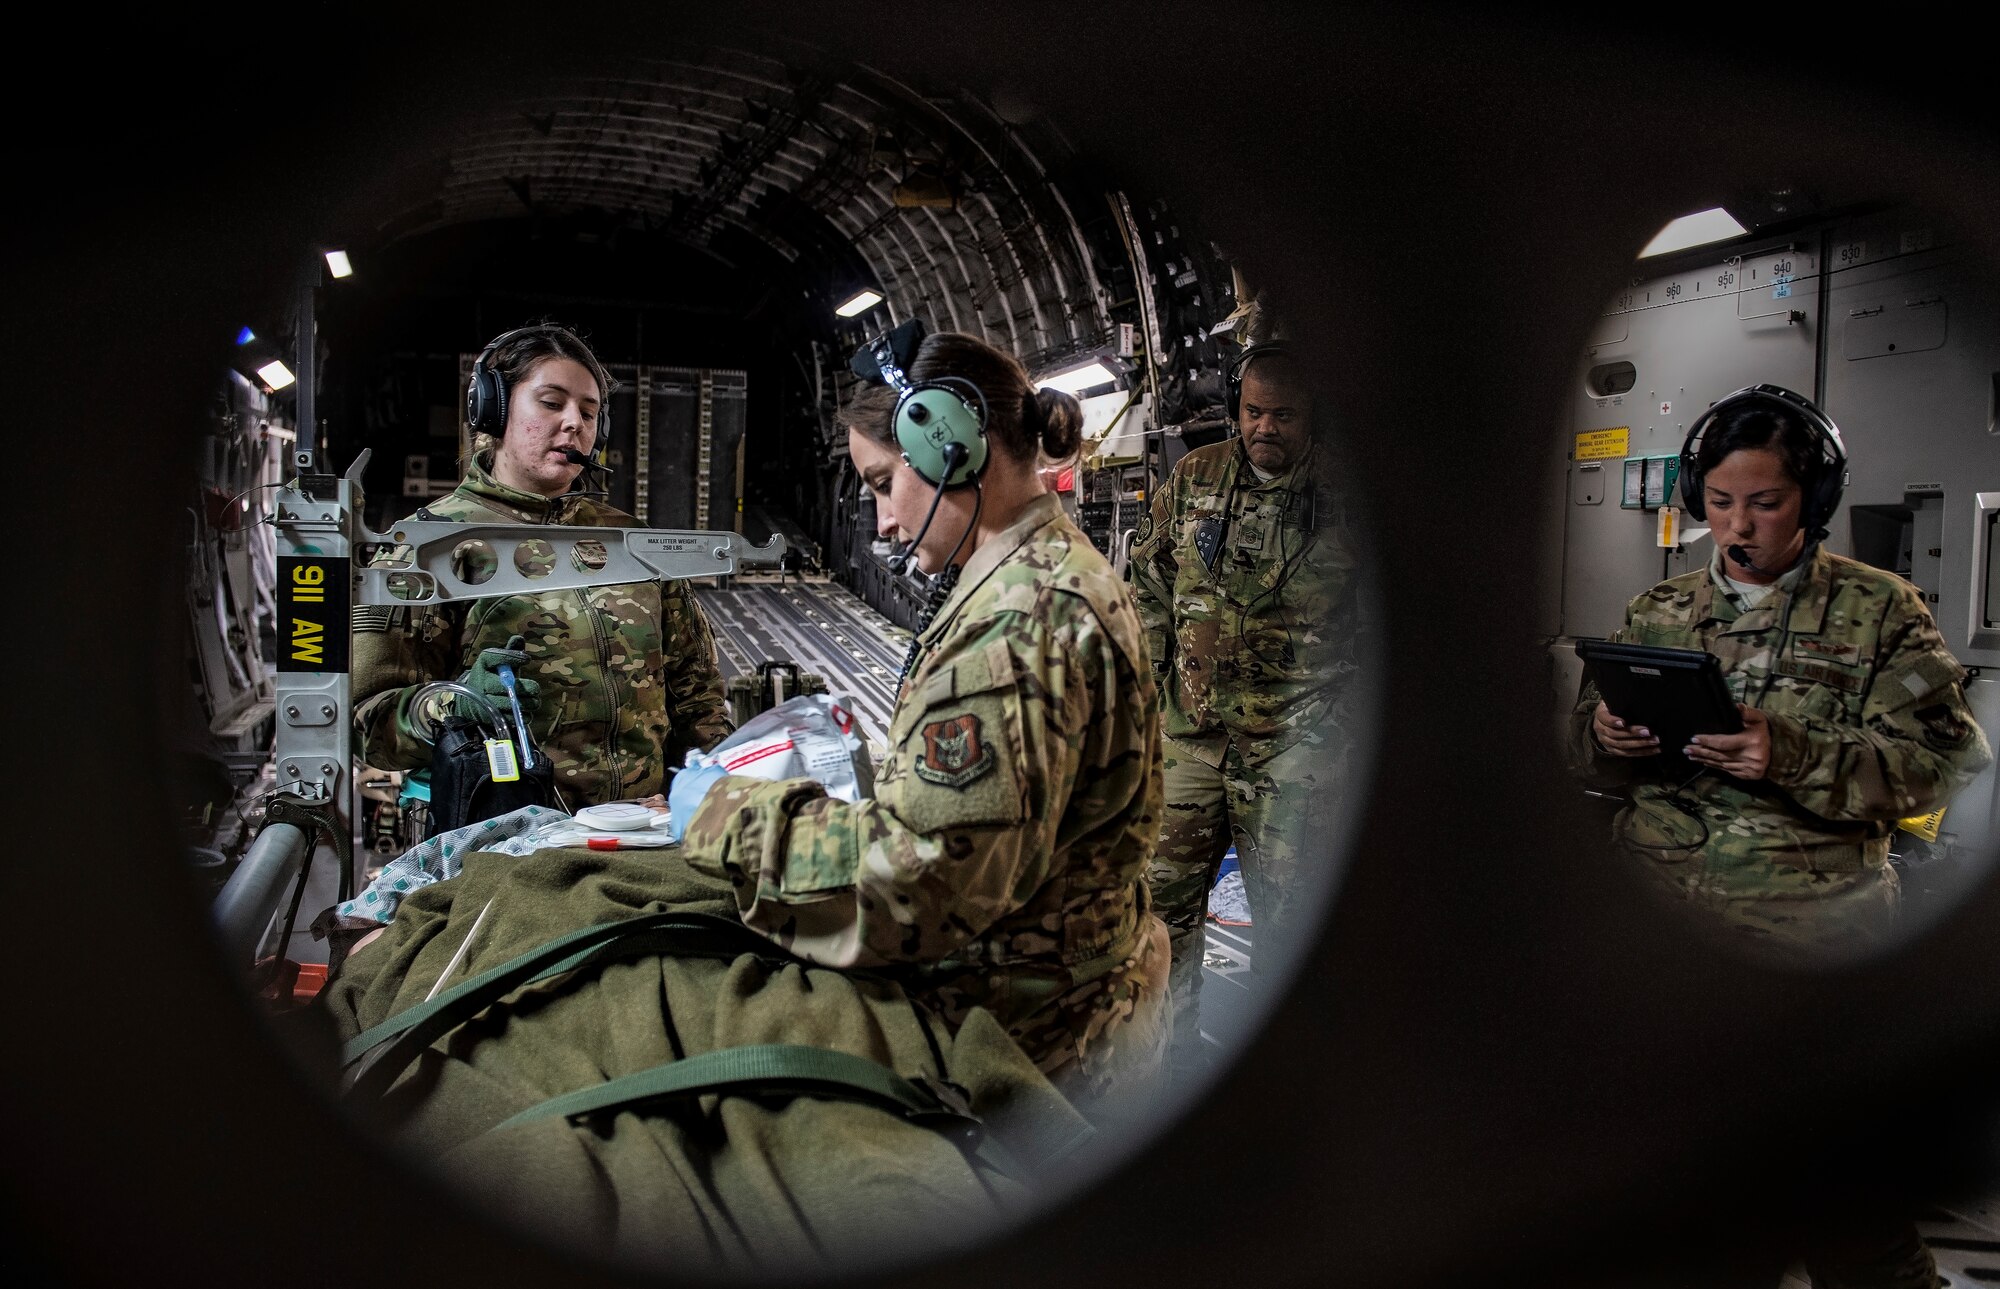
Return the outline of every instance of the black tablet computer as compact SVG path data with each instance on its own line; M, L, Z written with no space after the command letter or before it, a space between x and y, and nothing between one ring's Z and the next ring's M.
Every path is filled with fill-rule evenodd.
M1677 755L1695 733L1740 733L1743 724L1716 657L1704 651L1620 643L1584 638L1575 647L1610 712L1632 725L1643 726L1659 737L1663 752Z

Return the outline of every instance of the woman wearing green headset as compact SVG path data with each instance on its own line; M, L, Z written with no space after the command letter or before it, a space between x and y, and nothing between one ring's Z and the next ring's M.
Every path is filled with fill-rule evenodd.
M1758 384L1721 399L1691 428L1682 455L1681 482L1688 511L1711 525L1715 553L1707 568L1662 582L1630 602L1619 642L1706 650L1718 657L1744 726L1738 734L1697 734L1685 748L1663 749L1655 733L1617 717L1587 683L1572 716L1571 761L1581 773L1625 790L1628 803L1617 818L1617 838L1678 894L1717 912L1725 923L1775 946L1826 949L1877 944L1894 921L1899 883L1886 858L1896 821L1936 809L1989 763L1991 751L1965 705L1963 676L1915 587L1895 575L1826 551L1820 543L1840 497L1846 461L1838 430L1812 402L1782 387Z
M1085 1106L1146 1083L1158 1069L1166 1038L1166 929L1151 913L1143 871L1157 835L1161 798L1157 705L1145 641L1129 590L1046 491L1036 467L1078 450L1082 410L1070 395L1034 388L1016 359L969 336L947 332L926 338L906 363L885 351L879 367L890 388L866 392L850 413L849 454L876 502L880 534L904 542L920 568L952 589L915 643L873 799L854 804L829 799L811 779L774 782L723 775L718 767L682 772L669 802L693 864L730 880L745 924L821 965L888 969L958 1025L973 1008L987 1008L1058 1087Z

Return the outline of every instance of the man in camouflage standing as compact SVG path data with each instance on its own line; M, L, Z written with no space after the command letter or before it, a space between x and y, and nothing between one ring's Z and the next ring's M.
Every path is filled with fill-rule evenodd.
M1156 907L1171 935L1176 1074L1184 1078L1202 1068L1199 1004L1207 898L1228 847L1236 844L1254 927L1256 965L1269 965L1273 948L1300 937L1291 910L1303 877L1335 831L1345 753L1338 712L1355 668L1357 570L1353 534L1330 468L1332 454L1311 437L1312 399L1297 363L1278 343L1247 348L1234 367L1230 410L1239 435L1187 453L1155 496L1132 556L1131 572L1162 698L1165 801L1160 842L1148 875Z
M732 730L709 626L685 582L664 581L491 598L463 603L362 608L355 611L353 679L357 746L364 761L384 769L428 766L431 751L412 728L411 699L430 680L457 677L507 711L508 703L496 673L501 662L513 663L522 703L537 744L553 763L556 791L567 808L661 793L688 748L708 749ZM498 441L481 434L462 484L418 513L426 519L479 523L636 527L639 521L589 495L569 491L584 468L569 457L592 451L609 378L587 346L561 327L529 327L502 337L481 356L499 382L500 407L487 414Z

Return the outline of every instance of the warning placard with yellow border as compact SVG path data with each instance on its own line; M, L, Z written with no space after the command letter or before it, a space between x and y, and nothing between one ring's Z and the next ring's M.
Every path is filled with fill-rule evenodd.
M1629 427L1620 427L1582 432L1575 434L1573 460L1580 461L1619 458L1628 456Z

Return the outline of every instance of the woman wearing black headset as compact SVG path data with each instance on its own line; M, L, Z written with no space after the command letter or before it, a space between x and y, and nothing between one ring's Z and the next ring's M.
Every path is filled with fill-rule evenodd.
M1587 683L1572 716L1572 761L1580 771L1629 789L1616 836L1683 897L1716 911L1727 925L1783 946L1834 948L1878 943L1893 921L1898 882L1886 859L1896 821L1940 807L1991 760L1987 741L1970 716L1962 689L1963 670L1948 651L1918 591L1898 576L1829 552L1820 544L1840 494L1846 460L1837 430L1809 400L1776 386L1759 385L1721 399L1690 431L1682 459L1683 494L1691 515L1710 522L1715 553L1706 569L1667 580L1631 601L1619 642L1706 650L1719 658L1744 724L1740 734L1697 734L1678 758L1664 757L1658 737L1615 716Z
M412 769L430 764L430 747L412 727L411 699L427 681L460 677L506 713L511 707L496 669L512 662L521 702L538 745L553 764L556 789L567 808L657 794L687 748L709 748L732 729L709 626L685 583L669 581L491 598L450 605L364 609L356 613L353 676L357 746L364 761L385 769ZM539 324L501 335L481 353L468 394L468 422L478 434L464 480L453 493L420 509L420 518L467 522L635 527L639 521L586 493L572 491L602 435L609 376L586 345L564 328Z
M1166 928L1150 914L1144 873L1161 815L1159 725L1147 649L1129 589L1066 516L1037 473L1038 458L1066 459L1078 449L1082 410L1071 395L1034 389L1016 359L971 337L947 332L925 339L906 367L885 359L904 391L869 390L850 413L849 451L863 483L876 496L879 532L909 545L920 568L936 577L959 569L955 587L918 639L872 799L854 805L829 798L812 779L771 782L700 770L680 774L670 804L694 865L730 879L744 923L814 963L887 969L941 1009L954 1027L983 1006L1068 1096L1085 1102L1144 1084L1158 1068L1166 1037Z

